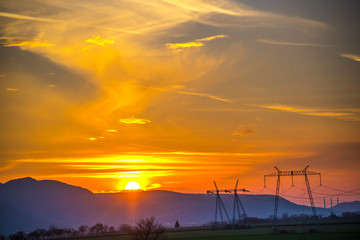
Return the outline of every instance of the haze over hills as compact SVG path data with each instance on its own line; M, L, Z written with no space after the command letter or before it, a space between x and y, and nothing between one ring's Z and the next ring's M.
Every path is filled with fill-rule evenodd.
M177 219L182 226L199 225L208 223L214 220L215 195L202 194L188 194L165 191L145 191L95 194L86 189L51 180L38 181L31 178L25 178L10 181L0 185L0 234L9 234L20 230L31 231L37 228L47 228L52 224L58 227L70 227L77 228L83 224L91 226L99 222L117 227L121 224L126 223L132 224L141 217L154 216L165 226L173 226ZM274 195L239 195L249 217L267 217L273 213ZM311 214L311 207L298 205L280 197L279 206L279 216L285 213L291 214ZM342 203L334 207L335 213L339 214L343 211L360 211L360 201L350 203ZM233 199L231 195L223 195L222 198L231 219ZM332 213L330 209L317 208L318 214L326 216Z

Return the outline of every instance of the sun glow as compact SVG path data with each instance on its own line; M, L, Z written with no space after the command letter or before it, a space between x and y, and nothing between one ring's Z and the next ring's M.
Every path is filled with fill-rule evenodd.
M125 190L137 190L141 189L139 184L136 182L131 182L127 183L127 184L125 188Z

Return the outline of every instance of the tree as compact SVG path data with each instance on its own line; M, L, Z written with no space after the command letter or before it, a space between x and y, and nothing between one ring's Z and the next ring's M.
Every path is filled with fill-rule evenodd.
M178 220L176 220L175 227L176 228L180 228L180 224L179 224Z
M90 233L105 233L107 231L108 227L108 225L104 225L100 223L98 223L96 224L90 228Z
M18 232L14 234L9 235L9 239L12 240L26 240L26 236L25 232L21 231Z
M165 240L168 238L165 234L165 228L160 224L156 221L154 217L149 218L141 219L136 223L136 225L132 231L133 239L136 240Z
M87 231L88 227L89 226L83 225L81 226L80 226L78 230L81 234L81 235L85 235L83 234Z
M125 233L131 233L132 231L133 230L131 225L127 224L121 224L119 228L119 231Z
M50 225L48 231L48 235L52 238L54 238L56 235L57 231L57 227L54 225Z
M27 239L30 240L37 240L44 239L46 235L46 230L44 229L37 229L27 234Z
M289 221L289 218L288 213L284 213L283 215L282 213L282 220L285 221Z

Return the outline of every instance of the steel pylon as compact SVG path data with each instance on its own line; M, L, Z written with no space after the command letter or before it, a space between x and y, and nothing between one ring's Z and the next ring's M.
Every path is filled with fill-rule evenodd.
M293 177L296 176L304 175L305 177L305 181L307 188L308 195L310 202L312 210L313 215L316 219L317 217L316 209L315 207L313 199L311 190L310 183L307 176L310 175L319 175L320 177L320 186L321 184L321 174L316 172L309 171L307 170L309 166L308 164L303 170L295 171L283 171L279 170L276 166L275 168L277 172L266 175L264 175L264 186L266 189L266 177L277 177L276 192L275 196L274 211L274 215L273 228L275 232L277 229L277 223L278 217L277 219L278 207L279 198L280 182L280 177L283 176L291 176L292 178L292 186L294 186L293 183Z
M230 219L223 202L220 195L220 191L225 192L228 190L219 190L217 186L215 180L214 183L216 190L208 190L207 193L210 194L216 194L216 198L215 213L215 218L214 225L216 228L218 221L218 213L219 213L221 221L220 223L222 224L226 223L224 220L223 216L223 212L224 212L229 223L230 225L231 223Z

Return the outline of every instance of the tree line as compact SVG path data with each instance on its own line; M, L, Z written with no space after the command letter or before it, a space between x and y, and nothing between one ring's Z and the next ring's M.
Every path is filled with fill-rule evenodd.
M72 228L59 228L53 225L52 225L47 229L40 228L28 233L21 231L11 234L7 237L0 235L0 240L38 240L53 239L69 237L76 237L88 235L108 234L114 233L131 235L133 240L163 240L167 239L165 226L164 227L156 221L154 217L146 218L138 220L134 226L127 224L123 224L118 227L110 226L100 223L98 223L92 226L82 225L76 229ZM345 212L340 216L338 216L333 213L325 217L320 215L319 220L352 219L360 219L360 212ZM301 222L313 219L312 216L304 214L290 216L285 212L278 220L282 222ZM248 219L251 224L270 223L274 220L271 214L268 218L263 218L251 217ZM245 226L245 220L244 218L236 223L238 227ZM174 228L180 228L180 223L176 221ZM208 226L215 225L212 221Z
M53 239L71 237L76 237L88 235L92 235L108 233L118 233L127 234L131 235L133 240L164 240L168 238L165 233L166 229L160 224L156 221L154 217L149 218L144 218L137 221L134 227L128 224L122 224L117 228L113 226L109 226L105 224L99 223L92 226L82 225L77 229L71 228L59 228L54 225L50 225L48 229L39 228L31 232L27 233L20 231L16 233L11 234L7 237L1 235L0 240L38 240Z

